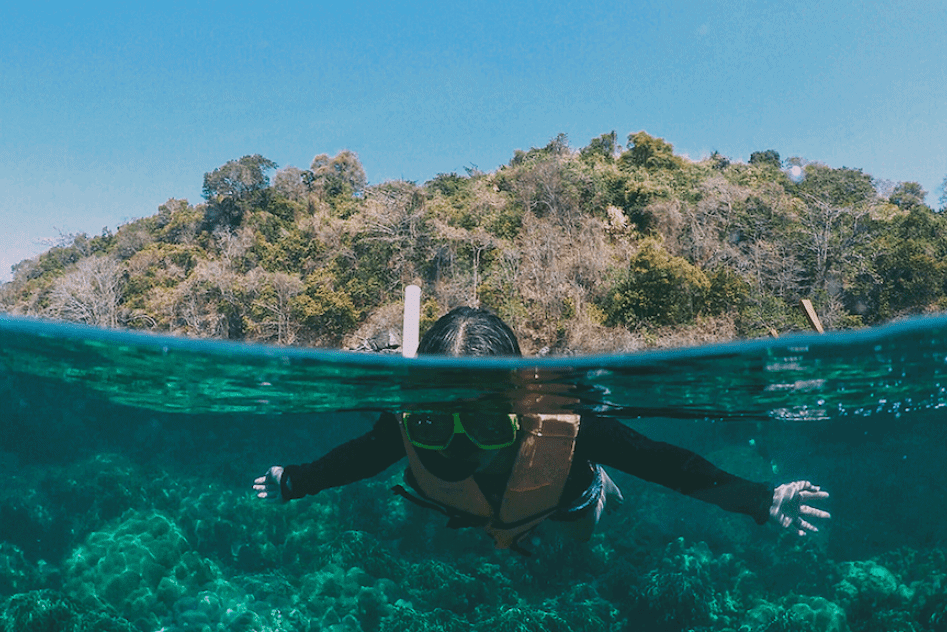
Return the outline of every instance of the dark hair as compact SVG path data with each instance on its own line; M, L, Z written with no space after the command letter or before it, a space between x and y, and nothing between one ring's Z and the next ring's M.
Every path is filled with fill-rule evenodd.
M461 356L520 356L521 352L515 334L499 317L486 310L467 307L458 307L442 317L426 332L419 342L418 354Z

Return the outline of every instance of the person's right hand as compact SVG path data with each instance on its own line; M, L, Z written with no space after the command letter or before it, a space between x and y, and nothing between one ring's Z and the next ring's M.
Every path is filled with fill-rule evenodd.
M281 490L281 480L284 469L282 466L272 466L265 475L255 479L253 489L257 492L256 496L259 498L274 501L282 499Z
M782 527L795 530L799 536L804 536L809 532L819 532L818 528L808 520L815 519L827 520L831 518L829 513L810 505L811 500L828 498L830 493L807 481L798 481L781 485L774 490L773 500L770 510L771 518Z

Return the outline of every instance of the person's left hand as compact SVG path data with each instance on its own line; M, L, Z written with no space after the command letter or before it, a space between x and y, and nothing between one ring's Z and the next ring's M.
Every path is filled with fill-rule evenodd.
M282 466L272 466L264 476L259 477L254 480L253 490L258 498L273 501L282 500L281 491L281 480L284 469Z
M809 502L814 499L828 498L829 494L818 486L814 485L808 481L798 481L781 485L774 490L773 501L770 510L770 516L776 523L785 528L792 528L797 530L799 536L804 536L808 532L817 532L818 528L808 521L812 518L827 519L831 517L829 513L811 506Z

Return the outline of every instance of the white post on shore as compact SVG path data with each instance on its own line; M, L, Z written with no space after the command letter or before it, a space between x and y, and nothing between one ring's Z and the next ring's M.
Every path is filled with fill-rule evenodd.
M402 346L402 355L406 358L416 358L419 340L420 302L421 290L419 286L415 285L410 285L405 288Z

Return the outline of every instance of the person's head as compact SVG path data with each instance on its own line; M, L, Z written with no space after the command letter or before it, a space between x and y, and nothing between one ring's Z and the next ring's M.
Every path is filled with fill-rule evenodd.
M418 349L418 354L460 356L522 356L515 333L500 318L486 310L467 307L458 307L442 317L426 332L420 341Z
M409 439L416 447L437 450L450 458L469 458L479 453L495 452L495 449L479 447L470 438L470 431L480 438L480 444L509 444L515 439L518 422L515 416L503 411L466 411L453 413L405 413L403 420ZM499 317L485 310L460 306L439 319L424 335L419 342L418 353L428 355L465 356L522 356L515 334Z

